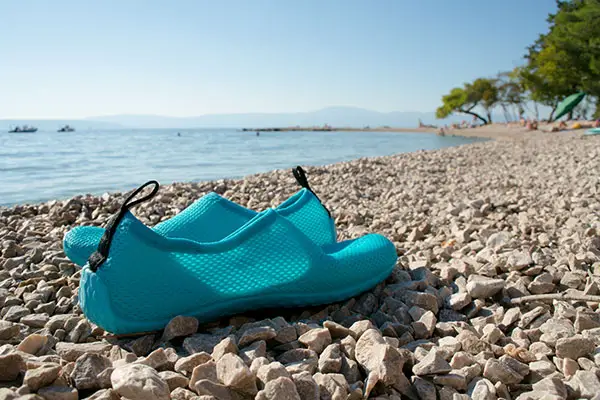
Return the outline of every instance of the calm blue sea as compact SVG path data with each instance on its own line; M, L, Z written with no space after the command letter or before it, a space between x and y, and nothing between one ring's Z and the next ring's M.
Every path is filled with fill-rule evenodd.
M85 193L99 194L112 191L129 190L150 179L155 179L164 184L179 181L200 181L235 177L298 165L321 165L363 157L388 155L425 149L436 149L474 142L481 139L457 137L440 137L434 134L373 132L262 132L258 138L254 132L243 132L232 129L203 129L185 130L169 129L147 130L82 131L67 133L42 131L20 134L0 132L0 205L41 202L53 199L62 199Z

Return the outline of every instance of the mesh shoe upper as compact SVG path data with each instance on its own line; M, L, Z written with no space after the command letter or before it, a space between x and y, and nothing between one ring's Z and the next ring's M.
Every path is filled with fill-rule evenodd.
M226 237L258 214L257 213L228 200L215 193L209 193L192 204L180 213L173 217L156 225L152 230L166 237L191 239L203 242L215 242ZM315 195L306 189L302 189L277 208L283 217L287 219L319 246L335 243L336 237L334 222ZM76 264L82 266L86 263L89 257L97 248L100 240L105 230L99 227L84 226L74 228L65 235L63 243L65 254Z

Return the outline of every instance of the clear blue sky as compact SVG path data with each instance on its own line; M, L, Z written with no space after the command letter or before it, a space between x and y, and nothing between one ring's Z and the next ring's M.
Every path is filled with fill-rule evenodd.
M307 111L329 106L348 105L383 111L433 111L446 91L462 82L512 68L521 62L525 47L547 28L546 15L555 10L555 0L361 0L170 0L0 0L0 118L70 118L114 114L154 114L180 116L220 113Z

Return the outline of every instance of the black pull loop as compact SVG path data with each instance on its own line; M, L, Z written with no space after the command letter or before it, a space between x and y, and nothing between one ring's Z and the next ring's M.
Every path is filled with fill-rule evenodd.
M331 219L331 213L312 189L309 184L306 174L304 170L301 166L297 166L291 170L297 182L301 187L305 188L311 192L319 201L328 214Z
M159 184L156 180L151 180L142 185L129 195L123 203L118 213L110 220L105 229L105 231L99 243L98 248L88 259L88 263L91 271L96 272L99 266L104 263L107 257L113 237L120 222L128 210L137 205L150 199L155 196L159 189ZM144 189L150 185L154 186L150 193L136 200L133 199L141 193Z

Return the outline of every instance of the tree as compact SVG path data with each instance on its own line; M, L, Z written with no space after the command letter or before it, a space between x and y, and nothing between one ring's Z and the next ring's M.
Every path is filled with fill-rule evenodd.
M467 93L472 93L473 99L479 99L480 104L487 114L487 119L488 123L492 123L492 117L491 113L493 109L499 101L499 91L495 79L478 78L471 84L466 84Z
M519 69L517 73L522 87L527 95L528 99L536 103L545 105L551 108L550 119L551 120L560 100L572 93L568 89L559 86L554 83L552 84L529 65Z
M502 109L507 122L512 119L509 109L512 108L516 111L517 118L523 118L525 111L525 91L521 81L519 78L518 69L512 71L499 73L496 81L498 90L499 104Z
M600 0L581 0L563 1L557 0L558 11L548 16L549 31L539 36L535 43L527 49L526 59L527 63L519 72L524 86L529 93L532 100L552 107L551 119L557 104L564 98L579 91L585 91L589 97L600 98L600 23Z
M466 83L463 88L453 88L450 93L442 97L442 105L436 111L436 118L445 118L455 112L471 115L481 120L485 124L492 122L491 111L499 100L497 87L494 80L482 78L478 78L472 83ZM477 106L481 106L486 112L488 119L486 119L474 111Z

